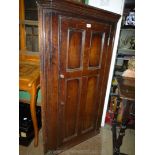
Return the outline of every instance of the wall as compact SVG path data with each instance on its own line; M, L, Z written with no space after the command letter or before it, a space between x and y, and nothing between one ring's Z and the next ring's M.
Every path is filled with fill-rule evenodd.
M88 0L88 2L87 3L92 6L93 6L106 10L119 14L122 14L122 12L124 5L124 0Z

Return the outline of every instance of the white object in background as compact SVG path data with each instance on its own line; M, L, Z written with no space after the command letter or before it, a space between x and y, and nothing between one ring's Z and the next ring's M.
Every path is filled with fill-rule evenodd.
M88 6L89 5L103 9L109 11L119 14L121 14L124 6L124 0L89 0L88 2Z
M135 12L130 12L128 16L126 18L125 25L130 25L135 26Z

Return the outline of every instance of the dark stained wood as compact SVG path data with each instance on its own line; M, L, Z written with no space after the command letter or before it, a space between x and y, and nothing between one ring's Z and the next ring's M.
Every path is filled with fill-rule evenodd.
M83 114L83 119L81 120L82 122L82 133L88 132L89 131L93 129L95 129L96 126L94 121L97 121L95 120L96 110L97 100L96 96L98 91L98 77L96 77L92 76L94 77L89 77L87 80L87 87L86 87L87 89L85 93L86 93L86 101L83 106L83 110L84 109L82 116Z
M115 34L116 22L120 16L109 12L85 5L67 1L42 1L38 4L39 10L39 36L41 59L41 79L42 101L42 114L43 128L44 152L48 152L50 150L62 150L74 145L98 133L103 110L105 94L111 59L114 35Z
M112 25L111 28L111 32L109 38L110 36L109 46L107 47L107 51L108 53L106 57L106 63L105 70L103 74L104 74L104 79L102 81L102 86L101 95L101 99L104 98L105 98L107 85L109 74L110 67L111 61L112 53L114 42L116 27L116 25ZM101 100L99 109L98 114L98 118L99 120L97 122L97 129L99 129L101 125L101 121L104 105L104 101L103 103Z
M74 79L72 80L67 80L66 85L66 101L64 107L64 125L63 125L64 127L63 131L64 131L63 137L64 141L68 141L66 140L73 138L75 136L77 136L77 131L78 131L77 127L78 119L78 110L77 110L79 107L79 94L80 96L79 88L80 84L79 86L79 81L78 79Z
M62 0L60 3L60 0L40 0L39 3L43 8L49 8L54 11L59 13L60 11L62 15L64 15L74 17L79 17L84 19L88 19L90 18L92 19L103 23L104 22L109 22L113 23L117 22L120 17L121 16L115 13L112 13L108 11L94 7L80 3L73 2L65 0Z
M68 45L67 50L68 48L67 54L68 54L67 58L68 56L68 69L80 68L81 66L81 54L82 48L81 50L82 42L82 32L78 32L77 30L68 30L68 36L69 42L67 43Z
M101 33L97 32L93 32L92 34L91 32L91 47L89 57L89 67L98 67L100 63L101 57L101 52L100 54L101 50L102 45L103 46L102 44L102 40L104 40L104 35Z
M50 14L52 13L48 10L41 10L43 11L39 12L40 16L39 15L39 20L43 20L43 22L39 24L40 30L39 28L40 37L39 35L40 41L40 45L41 57L40 55L41 61L41 80L42 108L42 115L43 129L44 149L45 151L52 148L52 149L56 149L57 145L56 141L52 139L57 139L57 121L58 109L57 105L58 99L58 52L58 29L57 24L58 26L58 21L57 16ZM50 128L47 127L48 124L50 124ZM51 47L51 43L52 41L52 45ZM52 113L52 117L51 119L51 115ZM55 76L50 76L53 75Z

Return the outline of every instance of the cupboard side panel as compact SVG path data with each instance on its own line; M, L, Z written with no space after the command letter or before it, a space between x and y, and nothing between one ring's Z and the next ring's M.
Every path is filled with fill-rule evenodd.
M41 9L40 14L42 14L39 25L41 25L40 30L40 43L41 73L41 78L42 108L42 117L43 125L44 145L44 150L45 154L48 150L53 150L57 148L57 124L58 104L58 25L58 19L56 15L53 15L51 10L45 9Z

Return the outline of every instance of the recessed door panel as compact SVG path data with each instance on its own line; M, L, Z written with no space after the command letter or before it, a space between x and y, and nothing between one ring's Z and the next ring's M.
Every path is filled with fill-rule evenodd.
M76 136L77 136L78 115L79 103L80 88L79 86L80 82L79 79L75 79L71 80L67 80L66 83L66 102L64 104L64 113L63 130L64 128L63 137L63 141L66 141L71 139Z
M91 37L91 43L90 47L89 62L89 67L97 67L101 66L101 59L103 47L104 41L104 35L105 37L104 33L100 32L93 32L92 30Z
M67 51L68 55L68 69L73 69L82 67L81 66L81 63L82 59L81 61L82 51L82 41L83 33L84 32L73 29L69 29L68 32L68 53Z
M96 114L95 113L97 103L96 92L97 94L98 80L98 76L92 76L94 77L89 77L87 80L86 102L82 104L86 104L84 106L82 125L82 132L87 132L91 130L95 127L94 124L95 126L94 120L95 122L95 115L98 115Z

